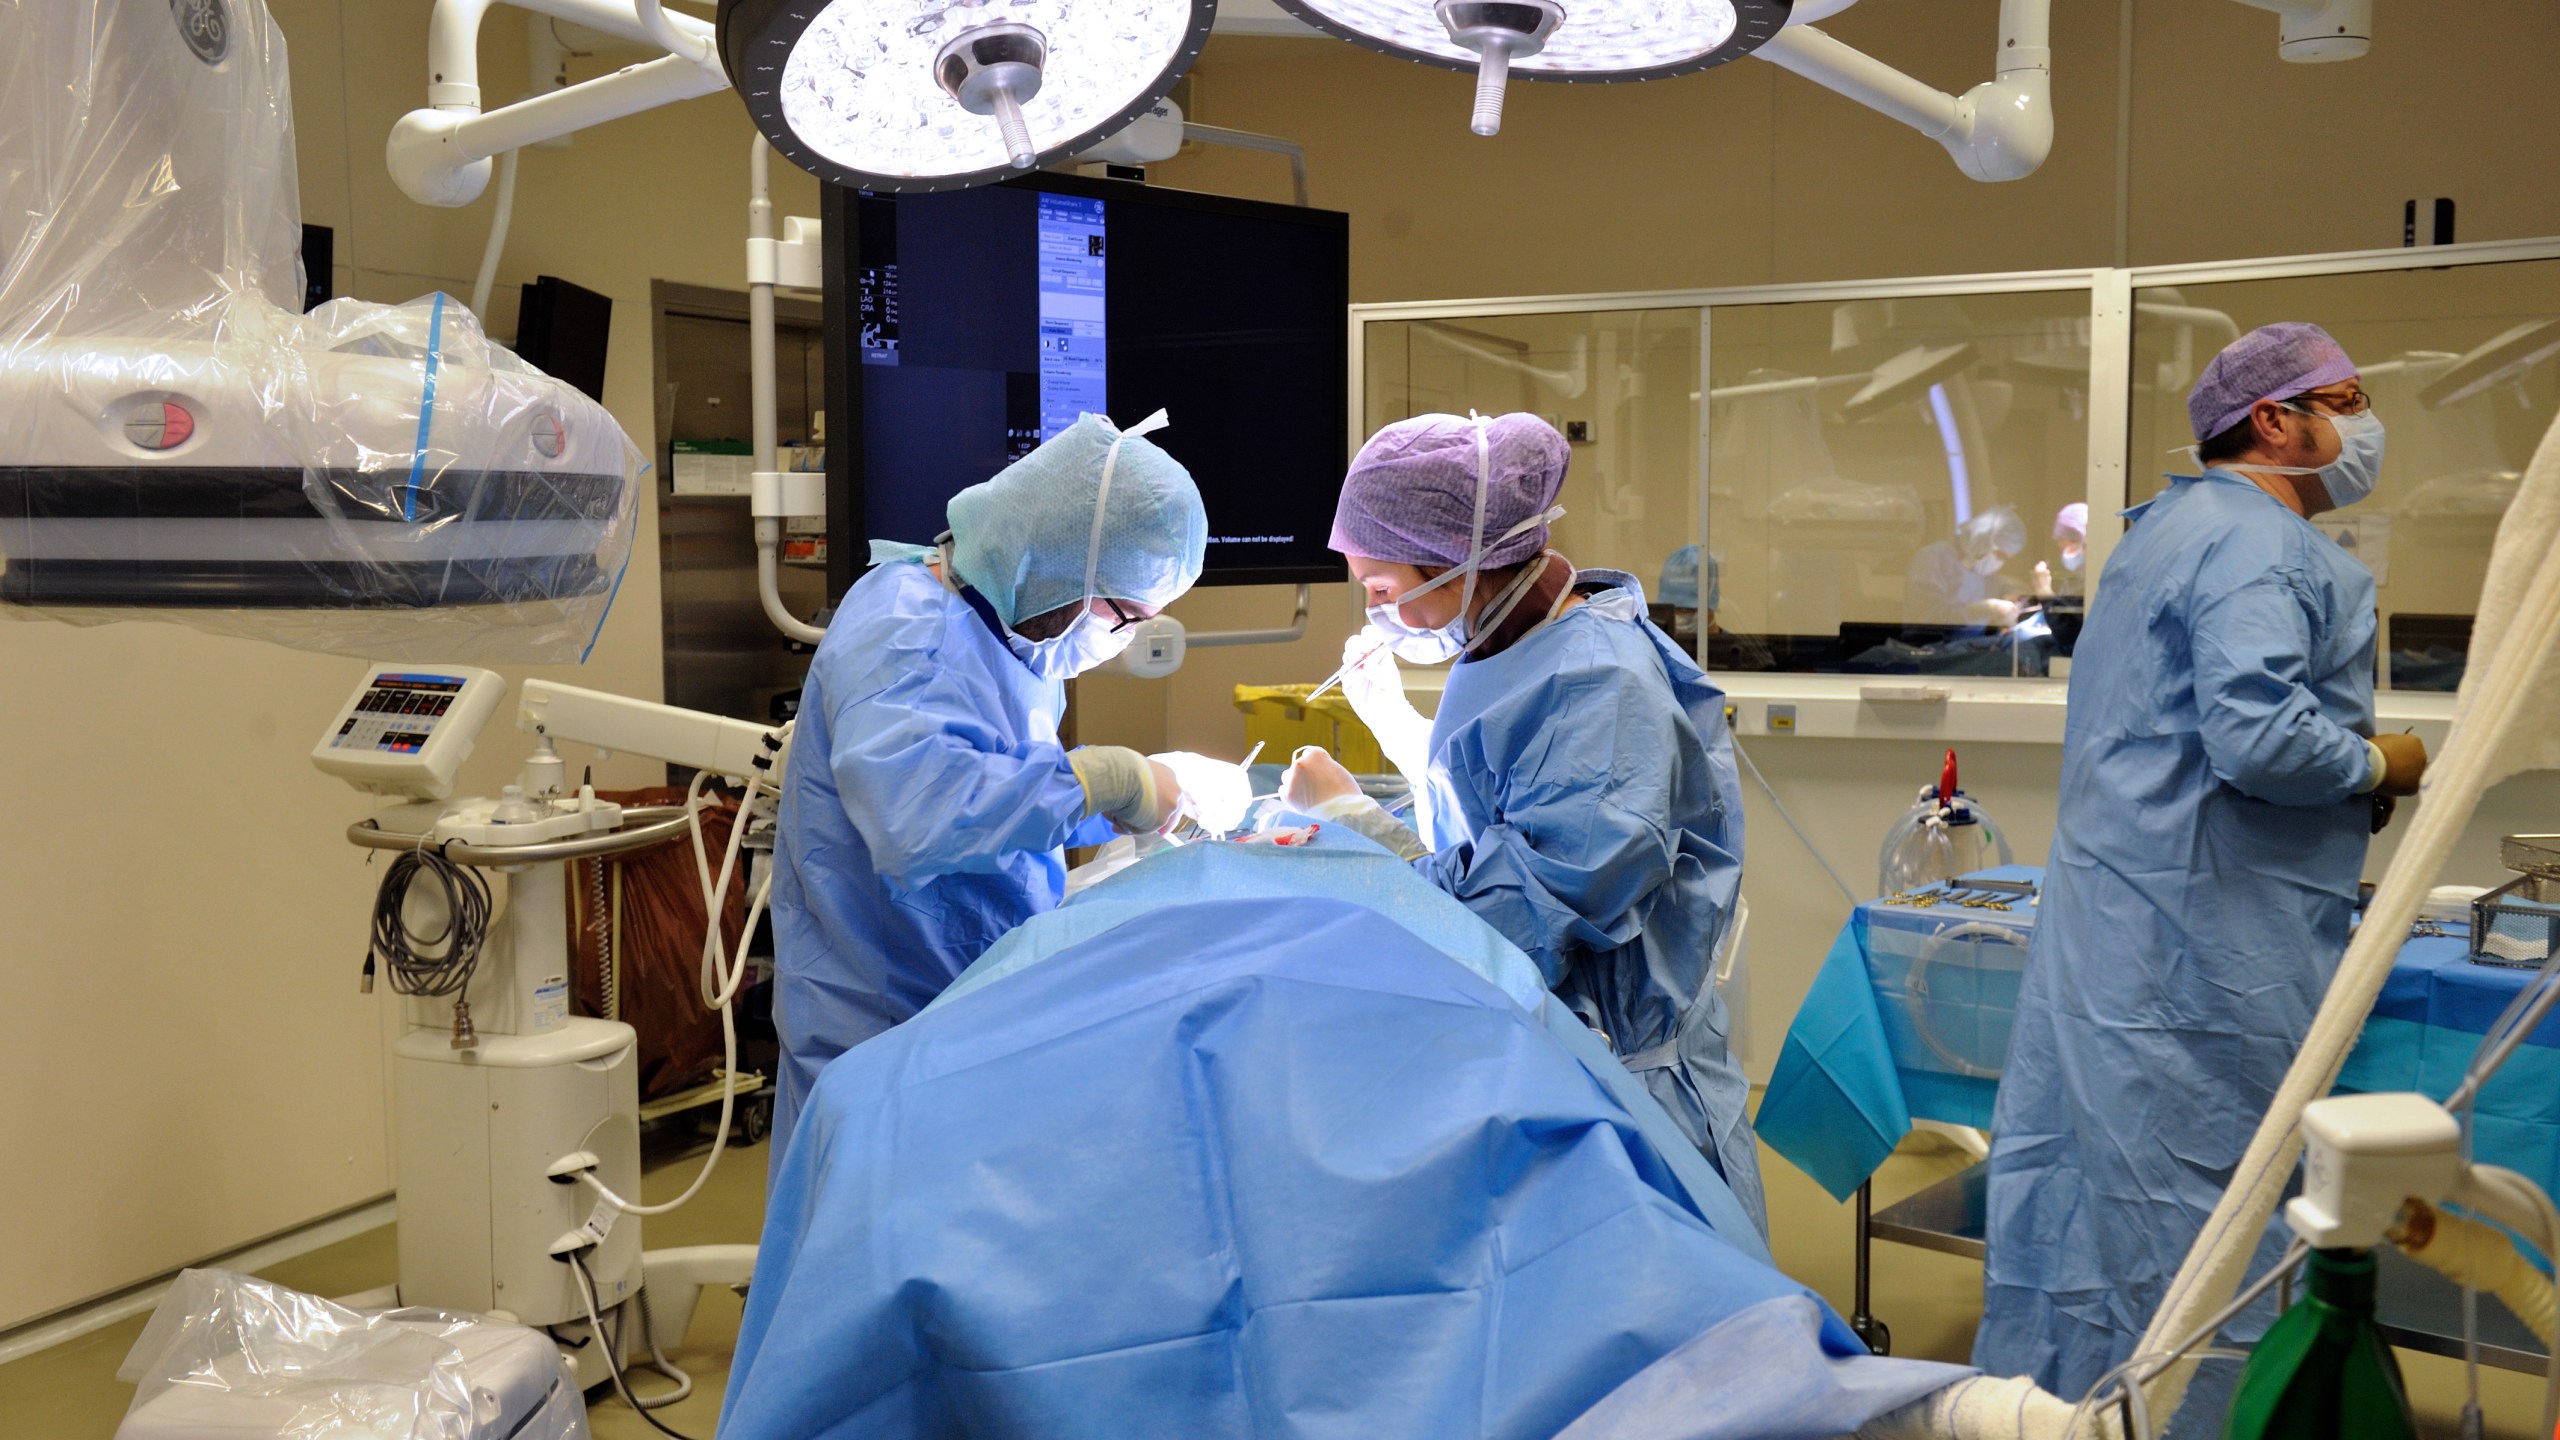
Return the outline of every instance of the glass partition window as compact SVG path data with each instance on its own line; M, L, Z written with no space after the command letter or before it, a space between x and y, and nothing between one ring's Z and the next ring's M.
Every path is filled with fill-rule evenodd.
M1365 325L1365 434L1415 414L1528 411L1544 417L1569 439L1570 464L1560 501L1568 512L1553 528L1552 545L1578 567L1628 570L1641 580L1649 598L1659 600L1663 567L1697 534L1699 310L1676 308L1381 321ZM1682 621L1656 605L1667 630Z
M2372 497L2312 521L2371 567L2378 585L2382 685L2399 690L2453 690L2462 676L2473 610L2495 532L2532 453L2560 406L2560 260L2429 268L2136 289L2128 491L2137 502L2166 487L2165 472L2194 473L2186 395L2206 362L2229 340L2258 325L2284 320L2312 321L2331 331L2355 360L2386 434L2385 464Z
M1708 656L1718 668L1880 674L2044 675L2076 636L2085 576L2078 568L2085 517L2088 472L2089 297L2085 288L2062 291L1714 307L1708 343L1709 548L1721 577Z

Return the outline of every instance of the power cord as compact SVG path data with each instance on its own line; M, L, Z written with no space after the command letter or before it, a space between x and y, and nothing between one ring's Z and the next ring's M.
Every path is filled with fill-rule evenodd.
M1733 736L1732 741L1734 752L1768 798L1780 817L1846 897L1853 908L1862 902L1795 819L1743 747L1738 736Z
M662 1422L633 1396L620 1362L617 1344L599 1344L609 1374L619 1395L649 1425L672 1440L694 1440ZM580 1297L587 1316L591 1335L602 1341L607 1333L599 1313L594 1282L582 1252L572 1251L565 1257L578 1278ZM655 1403L671 1403L672 1397Z

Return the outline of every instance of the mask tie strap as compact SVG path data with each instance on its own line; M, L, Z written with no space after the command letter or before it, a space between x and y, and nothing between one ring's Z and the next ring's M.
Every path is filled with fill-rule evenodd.
M1088 611L1095 594L1100 546L1107 510L1107 503L1123 441L1132 436L1141 436L1166 427L1170 423L1167 411L1160 409L1126 430L1113 425L1107 416L1096 417L1113 430L1114 437L1102 469L1089 537L1087 566L1084 574L1082 604Z
M1476 577L1483 560L1492 547L1485 534L1485 515L1488 503L1489 483L1489 420L1471 409L1470 418L1474 421L1478 485L1476 490L1472 534L1473 549L1467 560L1462 588L1460 622L1463 633L1472 637L1478 632L1472 614Z

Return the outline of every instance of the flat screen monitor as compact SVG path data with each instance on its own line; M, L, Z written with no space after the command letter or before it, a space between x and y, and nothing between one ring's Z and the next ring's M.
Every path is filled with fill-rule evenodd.
M946 502L1093 411L1128 426L1163 408L1172 424L1149 437L1185 464L1202 490L1209 532L1204 583L1289 583L1339 579L1343 570L1326 543L1347 453L1348 224L1345 214L1153 188L1137 182L1042 175L961 192L887 195L837 190L828 203L828 398L829 422L830 514L859 518L859 530L830 524L837 546L855 551L833 568L839 591L865 564L869 538L929 543L945 526Z

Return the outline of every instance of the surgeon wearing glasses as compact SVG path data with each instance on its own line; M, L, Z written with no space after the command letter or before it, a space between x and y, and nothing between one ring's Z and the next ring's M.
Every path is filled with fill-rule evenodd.
M1063 848L1161 828L1183 802L1182 786L1166 764L1116 746L1061 747L1064 681L1114 658L1134 639L1134 627L1190 588L1203 570L1207 520L1191 475L1146 436L1162 414L1125 432L1090 414L989 480L958 493L946 509L950 530L933 546L874 543L873 568L847 593L810 666L779 818L773 896L779 1037L774 1164L821 1067L843 1051L915 1015L1000 936L1063 898Z
M2225 1186L2305 1035L2344 949L2370 834L2387 818L2391 798L2415 794L2427 757L2414 737L2374 734L2375 579L2307 519L2367 498L2382 470L2384 431L2343 348L2317 325L2285 322L2244 334L2212 361L2188 398L2199 468L2135 511L2096 588L2071 675L2056 832L1996 1108L1989 1171L1985 1312L1972 1359L1995 1375L2023 1375L2072 1400L2127 1359ZM2182 1413L2219 1425L2235 1373L2220 1361L2203 1367ZM2243 1341L2262 1331L2272 1303L2225 1330Z

